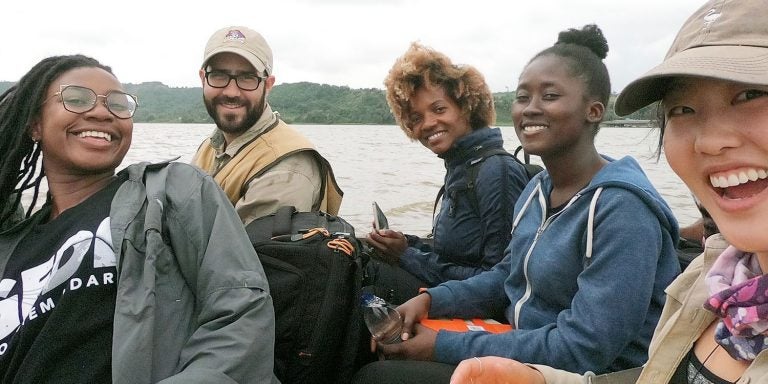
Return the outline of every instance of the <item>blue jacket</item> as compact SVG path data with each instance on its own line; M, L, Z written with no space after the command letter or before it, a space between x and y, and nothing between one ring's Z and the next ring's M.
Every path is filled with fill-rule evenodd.
M450 280L462 280L490 269L502 259L504 251L511 237L514 204L528 181L524 167L509 156L490 156L479 165L474 192L477 199L477 210L472 204L467 194L473 191L459 191L466 186L467 167L470 160L477 159L478 147L493 148L504 148L500 128L481 128L473 131L458 140L453 147L443 155L446 171L444 182L446 189L434 227L434 249L424 245L415 237L409 236L409 246L400 259L400 267L431 286Z
M558 213L546 218L548 199L552 186L548 173L542 172L529 183L515 207L515 224L505 258L494 269L463 282L451 281L429 290L432 297L430 317L487 317L503 313L516 330L496 335L479 332L457 333L442 331L437 335L434 360L451 363L475 356L496 355L531 363L543 364L574 372L592 371L597 373L620 370L641 365L647 360L647 349L665 300L664 290L680 271L675 248L678 238L678 225L669 207L651 184L636 161L629 156L617 161L613 159L597 173L591 182Z

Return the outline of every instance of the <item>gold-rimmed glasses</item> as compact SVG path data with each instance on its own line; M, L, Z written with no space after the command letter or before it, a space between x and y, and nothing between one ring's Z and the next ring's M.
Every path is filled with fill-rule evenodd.
M91 89L86 87L74 85L61 85L60 90L44 102L46 102L52 98L58 96L65 109L70 112L80 114L90 111L95 107L99 98L102 98L102 103L112 115L120 119L128 119L133 116L138 106L137 96L120 91L114 90L109 92L105 95L100 95Z

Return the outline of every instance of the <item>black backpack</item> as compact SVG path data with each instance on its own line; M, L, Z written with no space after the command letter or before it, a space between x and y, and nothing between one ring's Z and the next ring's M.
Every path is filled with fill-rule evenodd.
M257 219L246 226L246 230L264 268L269 284L276 315L275 374L283 384L300 383L348 383L356 370L370 358L369 354L359 352L368 350L368 334L363 324L359 302L365 261L361 242L356 238L353 226L340 217L321 212L296 212L293 207L282 207L274 214Z
M466 184L451 191L452 198L455 202L455 195L462 191L466 193L475 212L479 212L479 206L475 190L474 190L480 167L487 158L498 155L511 157L524 167L529 181L537 174L545 169L541 166L536 164L531 164L529 156L523 152L524 160L522 161L517 157L518 153L522 152L522 146L518 146L513 155L503 148L488 148L479 146L474 148L475 152L469 161L466 173ZM433 206L433 217L436 212L437 206L446 191L444 184L439 191Z

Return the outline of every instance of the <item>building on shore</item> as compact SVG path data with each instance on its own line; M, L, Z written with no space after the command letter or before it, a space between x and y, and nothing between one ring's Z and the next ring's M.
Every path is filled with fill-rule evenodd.
M653 120L626 119L619 119L615 120L605 121L601 123L601 127L624 127L643 128L656 127L657 125L655 121Z

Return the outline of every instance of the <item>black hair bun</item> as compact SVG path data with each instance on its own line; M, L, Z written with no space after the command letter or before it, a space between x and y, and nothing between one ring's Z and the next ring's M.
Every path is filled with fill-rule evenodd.
M601 59L605 58L609 49L607 41L599 27L594 24L589 24L579 29L573 28L560 32L556 44L572 44L582 46L587 48L594 53Z

